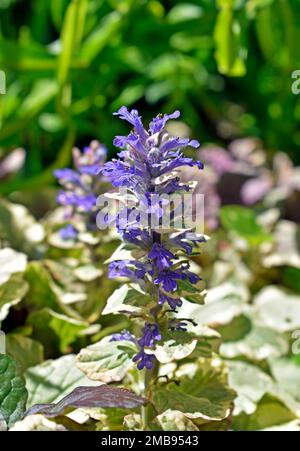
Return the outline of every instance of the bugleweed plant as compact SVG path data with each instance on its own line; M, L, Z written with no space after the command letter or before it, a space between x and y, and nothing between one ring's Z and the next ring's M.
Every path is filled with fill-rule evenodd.
M64 206L64 218L67 224L59 230L60 237L64 240L76 240L80 231L83 232L88 231L92 232L96 230L96 203L103 180L99 179L98 175L99 169L104 163L107 153L106 148L97 141L93 141L88 147L85 147L82 153L76 147L73 151L73 159L75 169L66 168L57 170L53 173L63 188L59 193L57 197L58 204Z
M122 188L119 193L110 193L108 197L118 199L119 207L114 214L101 215L101 220L115 223L123 243L113 256L109 265L109 278L125 278L130 281L123 285L111 296L103 313L126 313L132 320L132 328L113 335L108 339L112 343L120 342L124 347L128 346L134 351L132 360L140 371L144 370L143 394L149 400L153 401L158 377L165 374L159 370L160 363L167 363L186 358L196 350L196 354L201 355L199 343L204 341L204 336L214 335L212 331L206 330L191 318L184 318L180 312L183 302L203 303L203 289L200 277L191 270L191 257L195 248L206 241L205 236L185 226L186 193L193 194L193 182L181 183L180 171L183 166L196 166L200 171L204 168L202 163L184 155L182 150L187 147L198 148L200 144L195 140L171 136L166 129L166 121L180 117L179 110L169 115L159 115L150 122L149 128L145 128L137 111L129 111L124 105L115 115L130 123L134 127L128 136L115 136L114 145L120 149L119 158L106 163L99 171L111 181L114 188ZM149 425L149 405L143 408L142 426L147 429ZM170 221L168 227L164 226L167 214ZM175 206L173 202L179 195L180 202ZM181 227L177 228L179 218Z
M64 208L64 226L59 232L61 240L72 243L80 242L80 248L88 249L90 243L81 238L89 232L101 235L109 234L96 228L116 228L123 241L108 260L108 278L119 280L120 286L108 298L103 310L103 300L107 295L94 279L92 287L101 298L101 310L97 316L89 315L89 323L83 320L73 305L63 305L65 297L59 299L64 313L53 311L53 307L44 309L30 321L35 328L47 318L48 329L61 337L60 349L69 354L69 346L81 338L85 347L88 334L93 334L90 345L82 349L77 356L66 355L26 370L26 386L19 380L22 389L18 410L6 409L0 392L0 410L5 428L10 428L24 416L25 408L29 409L19 427L64 430L70 428L70 422L63 417L66 410L83 409L88 418L83 426L76 422L76 411L72 413L73 428L83 430L180 430L225 429L229 427L235 394L227 385L227 377L224 365L216 355L220 334L206 326L200 310L205 294L199 266L193 261L206 238L200 229L202 214L198 218L193 195L195 184L192 180L181 182L181 168L191 167L201 174L203 163L183 154L186 148L198 149L199 141L171 136L166 122L179 118L180 112L156 116L146 128L137 111L123 107L115 114L132 125L133 129L128 136L116 136L113 144L121 150L117 158L105 163L105 149L95 142L82 153L75 151L74 156L75 169L60 169L55 174L64 190L58 194L58 201ZM61 285L73 286L75 291L66 299L83 299L71 269L75 259L71 259L69 272L63 260L59 266L47 262L61 281L59 272L64 268L66 280ZM8 355L0 354L0 380L11 380L19 376L15 361ZM37 383L58 387L57 395L36 397ZM113 186L97 198L104 180L109 180ZM26 276L31 285L30 298L35 295L35 277ZM92 265L84 266L84 274L91 282ZM61 292L50 283L52 295ZM126 324L126 329L117 323L113 315ZM45 417L54 418L56 423L47 423ZM42 418L31 417L37 413L44 414ZM74 272L82 277L82 272L76 268ZM93 252L94 264L98 254ZM66 310L71 316L70 321L66 316ZM13 389L9 396L16 397ZM48 338L43 341L47 347Z

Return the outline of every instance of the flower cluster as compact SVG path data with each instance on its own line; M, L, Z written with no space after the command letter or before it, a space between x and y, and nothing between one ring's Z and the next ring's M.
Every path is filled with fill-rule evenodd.
M140 221L142 213L160 218L167 214L174 218L174 210L172 210L168 196L192 191L192 183L181 183L180 172L182 167L187 166L202 170L204 164L182 154L185 147L199 148L199 141L170 136L166 128L167 120L180 117L178 110L169 115L159 115L150 122L149 129L145 129L137 110L130 111L124 106L115 114L133 126L133 131L127 136L117 136L114 141L114 145L120 148L119 158L106 163L99 171L111 181L114 187L126 188L130 196L139 200L141 208L135 215L135 221L124 223L116 222L118 230L124 242L137 251L131 253L139 256L131 259L113 261L108 269L110 278L125 277L137 284L156 301L148 312L146 307L143 315L144 325L141 338L136 341L140 349L134 359L139 369L152 369L156 357L151 351L162 338L160 326L166 310L175 312L182 303L182 292L187 291L200 281L200 277L191 271L188 257L192 252L194 246L204 241L204 237L188 229L166 229L158 225L154 227L146 227ZM125 201L125 209L131 210ZM172 320L172 329L176 328Z
M95 226L96 208L97 197L99 194L99 172L105 161L107 153L106 148L97 141L92 141L89 147L84 148L83 152L75 148L73 152L74 169L67 168L55 170L54 174L63 188L59 193L57 197L58 204L64 206L64 218L68 223L65 227L60 230L60 235L63 240L75 240L79 234L78 225L83 222L85 226L86 230L94 230Z

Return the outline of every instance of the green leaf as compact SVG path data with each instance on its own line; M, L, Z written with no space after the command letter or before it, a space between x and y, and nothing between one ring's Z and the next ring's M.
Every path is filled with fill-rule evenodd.
M54 97L57 93L58 89L56 82L51 79L47 80L39 80L34 84L32 89L30 93L25 98L18 111L18 117L25 117L27 120L34 116L46 106Z
M72 0L69 4L64 17L64 21L61 36L61 42L62 50L59 57L58 74L58 82L61 89L66 83L73 56L75 50L82 38L85 20L85 16L87 5L87 0Z
M299 432L300 430L300 420L298 419L285 423L279 425L273 426L261 429L261 431L271 431L269 432L275 431L273 432L278 431L285 432L290 431Z
M199 366L191 367L187 366L183 376L179 379L181 384L177 385L173 382L166 383L161 385L156 388L153 394L153 401L156 409L160 414L169 409L182 412L188 419L199 421L199 424L211 421L220 421L229 417L232 409L232 404L236 393L227 386L227 380L225 371L223 366L212 365L210 361L200 360Z
M178 284L178 289L181 297L185 298L188 301L200 304L203 304L205 295L203 283L201 281L197 284L193 284L187 280L180 280L176 283Z
M110 341L112 337L108 336L97 343L81 350L81 351L77 357L77 366L82 371L92 380L96 380L107 383L122 380L127 373L134 365L132 359L138 350L135 344L129 341Z
M99 55L106 45L110 43L111 38L115 36L117 32L120 28L122 23L122 17L116 10L103 18L101 23L99 27L84 41L81 47L80 54L80 58L87 64L91 63L92 60Z
M300 291L299 282L300 258L300 246L298 237L299 233L299 225L291 221L287 221L283 220L278 222L273 233L274 246L271 253L267 254L263 259L263 265L267 268L288 266L288 268L283 268L283 278L284 284L286 284L296 291Z
M282 269L282 274L283 284L291 289L295 290L300 296L300 269L291 267L287 267Z
M255 213L251 210L247 208L240 206L226 206L221 209L220 215L221 221L224 228L229 232L234 232L242 237L247 240L249 244L253 246L257 246L266 241L271 241L271 236L265 233L260 225L257 223Z
M185 325L186 331L172 331L166 328L161 331L162 337L161 343L157 344L154 349L149 350L149 353L154 354L159 362L164 364L183 359L190 355L196 348L198 345L197 354L198 356L207 357L211 357L212 346L210 342L213 338L218 338L219 334L215 331L206 327L199 325L195 326L188 322Z
M117 110L123 105L128 105L128 107L136 102L141 98L144 96L144 86L140 84L136 84L134 85L130 85L125 87L119 95L118 97L113 104L112 109Z
M34 308L44 308L46 307L59 313L62 313L80 321L80 316L77 312L64 302L64 295L69 294L62 291L54 281L46 266L48 262L43 262L33 261L28 264L25 274L25 279L29 282L30 288L27 298L27 303Z
M147 308L151 308L151 305L155 306L155 301L151 300L150 296L142 291L137 284L123 284L120 288L116 289L108 299L106 306L101 314L105 315L113 313L129 313L142 313L143 309L147 304Z
M278 426L294 420L295 420L296 416L281 402L271 396L265 395L259 403L257 408L254 414L250 416L243 414L233 420L233 429L240 431L257 431L269 428L273 426Z
M257 295L254 300L254 307L257 320L269 327L282 333L295 330L300 327L300 296L291 294L288 292L276 286L269 286L262 289Z
M84 331L88 329L89 325L87 322L77 320L56 312L48 308L47 308L31 313L26 322L31 325L33 329L33 336L40 340L44 345L49 347L51 341L55 347L57 343L62 354L67 351L70 344L72 344L79 336L84 334Z
M30 407L36 404L58 402L61 398L65 396L78 386L94 386L98 384L88 379L76 366L74 355L67 355L55 360L48 360L37 366L29 368L25 373L26 385L28 392L28 406Z
M246 69L244 61L246 54L242 46L241 39L242 26L234 15L233 6L233 2L230 0L225 2L222 2L221 9L218 14L214 31L214 37L216 49L215 56L218 65L218 69L220 73L231 76L242 76L246 74Z
M245 309L250 296L248 288L245 285L238 281L233 280L226 282L208 290L204 305L198 305L185 301L179 310L179 317L184 318L189 318L199 324L212 325L220 325L229 323L233 318L240 315Z
M0 413L9 427L11 426L23 416L26 407L27 393L23 379L18 375L16 363L7 355L0 354Z
M221 345L220 350L220 354L225 358L235 358L239 356L244 356L251 360L264 360L268 358L281 356L287 353L289 349L289 344L287 338L280 333L273 329L253 323L251 327L250 331L246 331L246 334L238 340L229 340ZM231 330L233 335L236 325L232 323Z
M54 71L57 65L56 58L52 55L50 53L47 47L32 41L24 43L22 41L16 41L5 39L0 35L0 63L1 67L6 67L10 70L18 70L24 77L24 72L34 73L35 71L44 72ZM11 55L18 55L18 58L12 58Z
M57 29L60 30L63 20L64 15L69 2L69 0L51 0L50 6L52 19Z
M45 237L44 227L36 221L26 208L22 205L10 203L0 198L0 215L1 219L0 226L0 234L1 238L7 240L14 249L16 251L23 251L32 256L39 251L39 245ZM20 254L17 258L21 259ZM13 255L13 251L9 251ZM1 253L5 251L2 249Z
M161 427L163 431L199 431L198 427L188 418L182 412L168 409L167 411L160 415L156 418Z
M27 337L23 336L19 334L12 333L6 335L6 348L7 354L13 358L16 362L20 372L22 374L30 367L42 363L44 357L43 346L38 342Z
M26 294L28 290L28 284L25 282L20 274L13 274L7 282L0 286L0 322L4 320L8 314L10 308L15 305L19 303Z
M142 431L143 429L142 419L140 414L133 413L128 415L127 414L124 418L123 423L123 430L128 431Z
M240 361L227 362L229 369L229 385L239 394L235 400L234 416L244 415L249 416L253 415L256 410L259 403L266 394L274 398L280 403L284 404L293 417L300 415L300 403L296 400L288 393L266 373L256 366ZM289 421L290 418L285 421Z
M282 389L283 389L292 396L298 401L300 402L300 395L299 391L300 381L300 366L287 357L281 357L283 358L270 359L269 363L272 375Z
M174 24L192 20L196 20L202 17L203 13L203 9L199 6L195 4L189 3L185 3L183 4L179 4L173 7L169 12L167 16L167 19L169 23Z

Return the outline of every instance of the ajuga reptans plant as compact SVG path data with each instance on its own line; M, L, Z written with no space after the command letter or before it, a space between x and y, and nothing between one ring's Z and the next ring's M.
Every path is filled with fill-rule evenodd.
M149 128L145 128L137 111L129 111L124 105L115 115L130 123L133 129L128 136L115 136L114 145L121 149L118 158L106 163L100 170L120 192L114 195L121 206L115 214L115 224L124 244L122 249L128 251L128 258L118 258L118 252L114 255L109 266L109 276L129 279L128 288L132 303L136 302L137 309L127 308L122 304L118 313L127 313L138 321L139 329L135 326L132 331L134 335L127 330L112 336L111 341L133 341L139 349L133 359L139 369L154 370L157 366L156 346L170 340L175 335L186 334L192 321L182 319L177 313L184 299L196 300L200 295L200 277L191 270L190 257L194 248L205 241L204 235L196 233L190 228L162 227L164 215L168 214L173 224L178 214L171 205L172 196L177 195L184 203L185 194L193 192L192 183L180 183L180 169L185 166L194 166L200 171L204 168L202 163L184 155L182 150L188 147L195 149L199 147L198 141L171 136L166 129L167 120L176 119L180 116L179 110L171 114L158 115L150 122ZM145 216L152 219L146 224L142 220ZM108 301L108 305L116 301L115 297ZM108 224L113 215L107 214ZM120 287L123 294L125 287Z
M105 147L97 141L92 141L90 145L84 148L82 153L77 147L73 151L73 155L74 169L69 168L59 169L53 173L63 188L59 193L57 197L58 204L64 207L64 218L66 225L59 230L60 236L63 240L76 240L80 232L96 230L96 205L97 197L100 193L100 187L103 181L99 177L99 169L104 163L106 159L107 151Z

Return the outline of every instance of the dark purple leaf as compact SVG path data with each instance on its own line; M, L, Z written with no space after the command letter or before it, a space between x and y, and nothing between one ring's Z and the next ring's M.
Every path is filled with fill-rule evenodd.
M128 408L134 408L145 404L147 400L126 389L114 387L107 385L102 385L98 387L78 387L56 404L37 404L30 408L26 413L26 415L31 415L39 413L43 414L48 417L54 417L63 414L66 409L70 407L77 408L105 408L109 407Z

